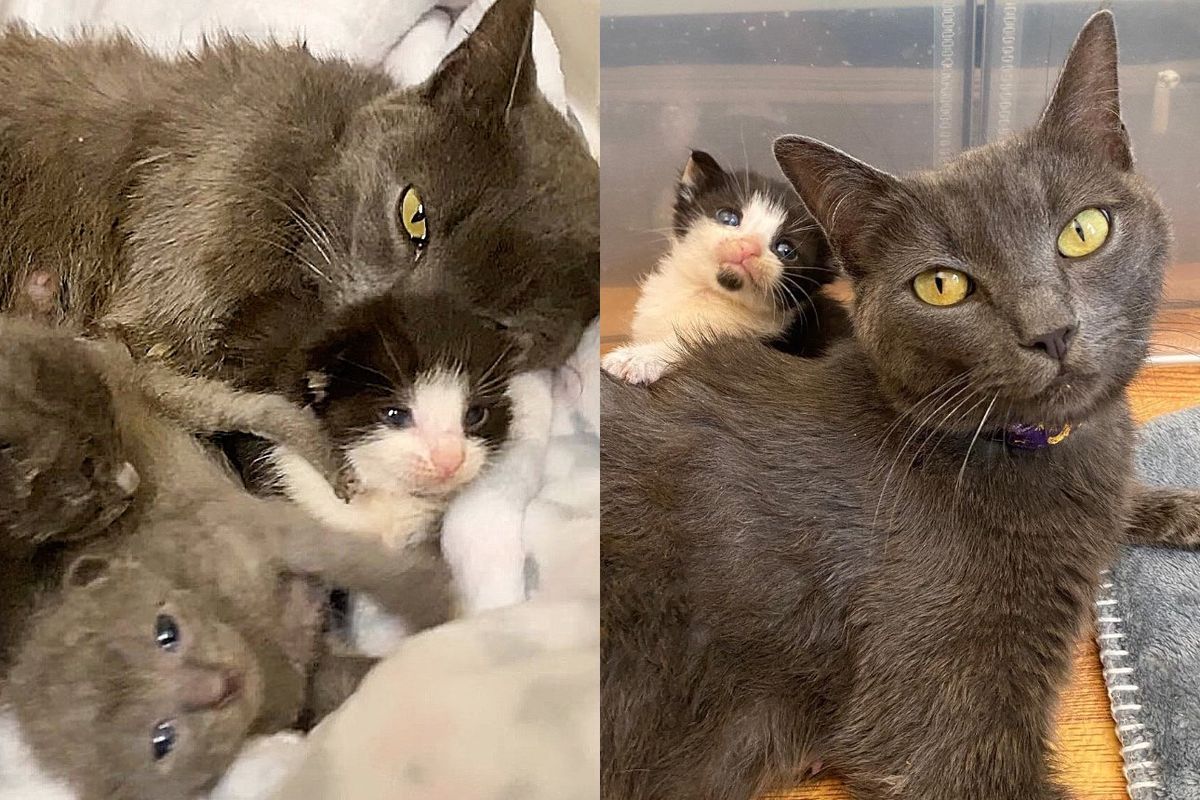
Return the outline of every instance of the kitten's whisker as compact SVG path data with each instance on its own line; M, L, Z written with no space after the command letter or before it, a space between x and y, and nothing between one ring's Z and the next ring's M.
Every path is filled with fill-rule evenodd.
M354 367L379 376L385 380L390 382L391 378L387 375L374 368L353 361L343 354L339 354L335 357L340 361Z
M814 301L811 295L802 287L799 284L791 282L786 272L781 277L780 285L786 284L796 289L802 293L809 304L813 305Z
M380 328L376 325L376 330L384 350L389 359L392 363L396 370L398 376L405 374L394 354L385 336Z

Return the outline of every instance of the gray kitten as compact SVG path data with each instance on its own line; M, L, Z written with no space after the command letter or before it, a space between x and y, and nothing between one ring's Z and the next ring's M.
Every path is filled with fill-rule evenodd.
M179 367L238 380L242 366L225 358L229 339L253 340L273 306L295 307L302 298L318 297L327 309L381 293L398 282L420 289L444 288L514 332L531 367L560 363L598 307L597 168L568 123L536 91L530 48L533 0L498 0L474 32L423 85L401 89L379 70L313 57L301 46L256 45L227 36L177 60L157 58L122 36L61 42L11 27L0 38L0 244L8 259L0 274L0 309L25 307L84 326L118 330L137 353L163 357Z
M322 638L325 595L309 576L369 594L388 610L403 609L410 624L419 629L448 619L453 601L449 571L434 550L411 548L400 556L367 537L339 537L323 529L292 503L246 494L186 429L159 413L136 379L138 368L117 348L98 348L53 331L4 328L5 360L20 358L35 362L38 374L91 373L91 380L34 385L29 391L70 398L96 387L107 389L119 449L142 476L133 505L101 535L67 547L44 565L48 573L59 563L70 563L62 586L29 621L7 677L7 697L40 764L78 790L85 799L189 798L221 776L247 736L310 724L341 702L372 662L329 652ZM43 420L46 435L56 435L63 420Z
M853 337L819 360L795 360L747 343L719 342L701 347L650 390L609 381L604 388L602 468L603 793L612 800L742 800L798 779L818 762L843 774L854 797L905 800L1056 800L1067 798L1048 752L1053 708L1094 600L1100 574L1126 539L1195 540L1200 506L1196 493L1150 491L1136 484L1131 463L1133 429L1124 393L1144 358L1171 240L1167 217L1151 189L1135 173L1118 102L1116 41L1112 15L1102 11L1083 28L1041 121L1027 133L968 152L934 172L890 176L816 140L791 135L775 142L777 160L827 234L835 256L854 282Z

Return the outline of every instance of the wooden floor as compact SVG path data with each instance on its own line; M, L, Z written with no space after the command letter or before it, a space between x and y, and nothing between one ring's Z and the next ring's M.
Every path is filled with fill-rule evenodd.
M1127 800L1126 782L1094 638L1089 634L1078 645L1070 687L1064 695L1058 713L1057 737L1060 763L1064 776L1080 800ZM1131 402L1138 422L1161 414L1200 404L1200 365L1161 366L1155 365L1146 368L1131 390ZM621 340L626 332L637 289L611 287L602 292L602 348L607 349ZM793 791L773 796L773 800L847 800L849 796L833 776L809 782ZM1155 338L1160 341L1179 339L1189 348L1200 349L1193 340L1198 337L1179 333L1179 327L1161 331Z

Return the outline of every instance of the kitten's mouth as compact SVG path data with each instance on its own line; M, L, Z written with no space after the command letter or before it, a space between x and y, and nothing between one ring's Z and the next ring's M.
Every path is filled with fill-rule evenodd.
M732 292L740 291L744 287L745 283L742 273L737 268L725 265L721 265L717 275L717 281L720 286Z
M748 284L761 285L762 277L759 269L749 263L721 262L718 267L717 280L719 285L728 290L734 292L739 291Z

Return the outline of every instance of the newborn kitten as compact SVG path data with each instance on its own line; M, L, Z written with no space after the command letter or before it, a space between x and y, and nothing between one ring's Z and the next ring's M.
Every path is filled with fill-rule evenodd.
M140 481L137 471L125 456L115 422L109 388L86 360L74 361L55 357L71 341L66 334L42 336L43 327L16 319L0 320L0 559L26 555L43 542L81 540L104 530L128 509Z
M517 348L510 339L449 294L408 294L395 291L348 307L299 346L273 356L276 348L298 338L281 327L275 345L252 344L247 351L267 353L267 360L257 369L247 369L257 382L293 386L293 399L315 412L352 483L350 502L344 502L325 478L289 447L279 447L272 457L283 492L331 528L355 534L377 535L396 548L432 532L431 525L454 493L477 475L505 440L512 413L507 387Z
M650 391L609 380L604 387L602 467L602 795L610 800L746 800L795 781L817 762L842 774L853 798L903 800L1067 800L1049 748L1053 712L1077 642L1094 610L1099 577L1133 529L1139 537L1173 519L1161 540L1195 542L1200 516L1194 492L1184 515L1171 498L1138 486L1131 467L1134 433L1125 391L1144 361L1171 241L1169 222L1153 191L1136 174L1119 106L1116 41L1111 13L1101 11L1082 29L1040 122L1023 134L964 153L938 169L909 176L891 176L816 140L791 135L775 142L776 158L823 229L855 289L854 334L821 359L790 359L763 347L730 339L701 346Z
M239 382L226 360L226 343L255 335L247 306L270 302L290 309L317 298L323 314L402 284L419 289L444 288L511 330L531 368L561 363L598 309L597 167L578 137L537 91L529 49L534 0L497 0L471 35L419 86L399 88L379 69L313 56L301 46L256 45L233 37L219 38L175 60L156 57L121 35L62 42L12 27L0 30L0 253L0 309L61 307L65 321L80 329L117 331L139 358L149 353L191 374L215 375Z
M189 432L157 412L139 388L135 366L125 355L45 332L59 346L33 350L46 371L59 362L93 369L112 394L113 415L123 450L143 478L136 504L107 533L74 547L63 591L32 619L8 679L7 697L40 764L78 789L83 798L188 798L212 784L230 763L247 736L296 726L306 713L316 719L338 701L329 694L337 686L349 692L370 662L339 658L324 650L321 635L326 594L305 577L310 575L369 595L390 611L420 593L427 608L441 607L418 622L423 626L447 619L452 598L445 564L416 547L399 556L368 537L335 537L288 501L255 497L241 490ZM57 420L47 420L47 433L53 435Z
M616 349L604 357L603 366L609 373L633 383L651 383L681 357L685 344L713 337L731 336L772 340L780 338L793 323L814 331L809 355L822 349L828 337L844 331L845 315L840 306L820 294L821 286L836 278L826 239L793 190L782 182L748 171L733 173L724 171L708 153L693 151L678 182L670 247L653 272L643 280L632 326L632 344Z

